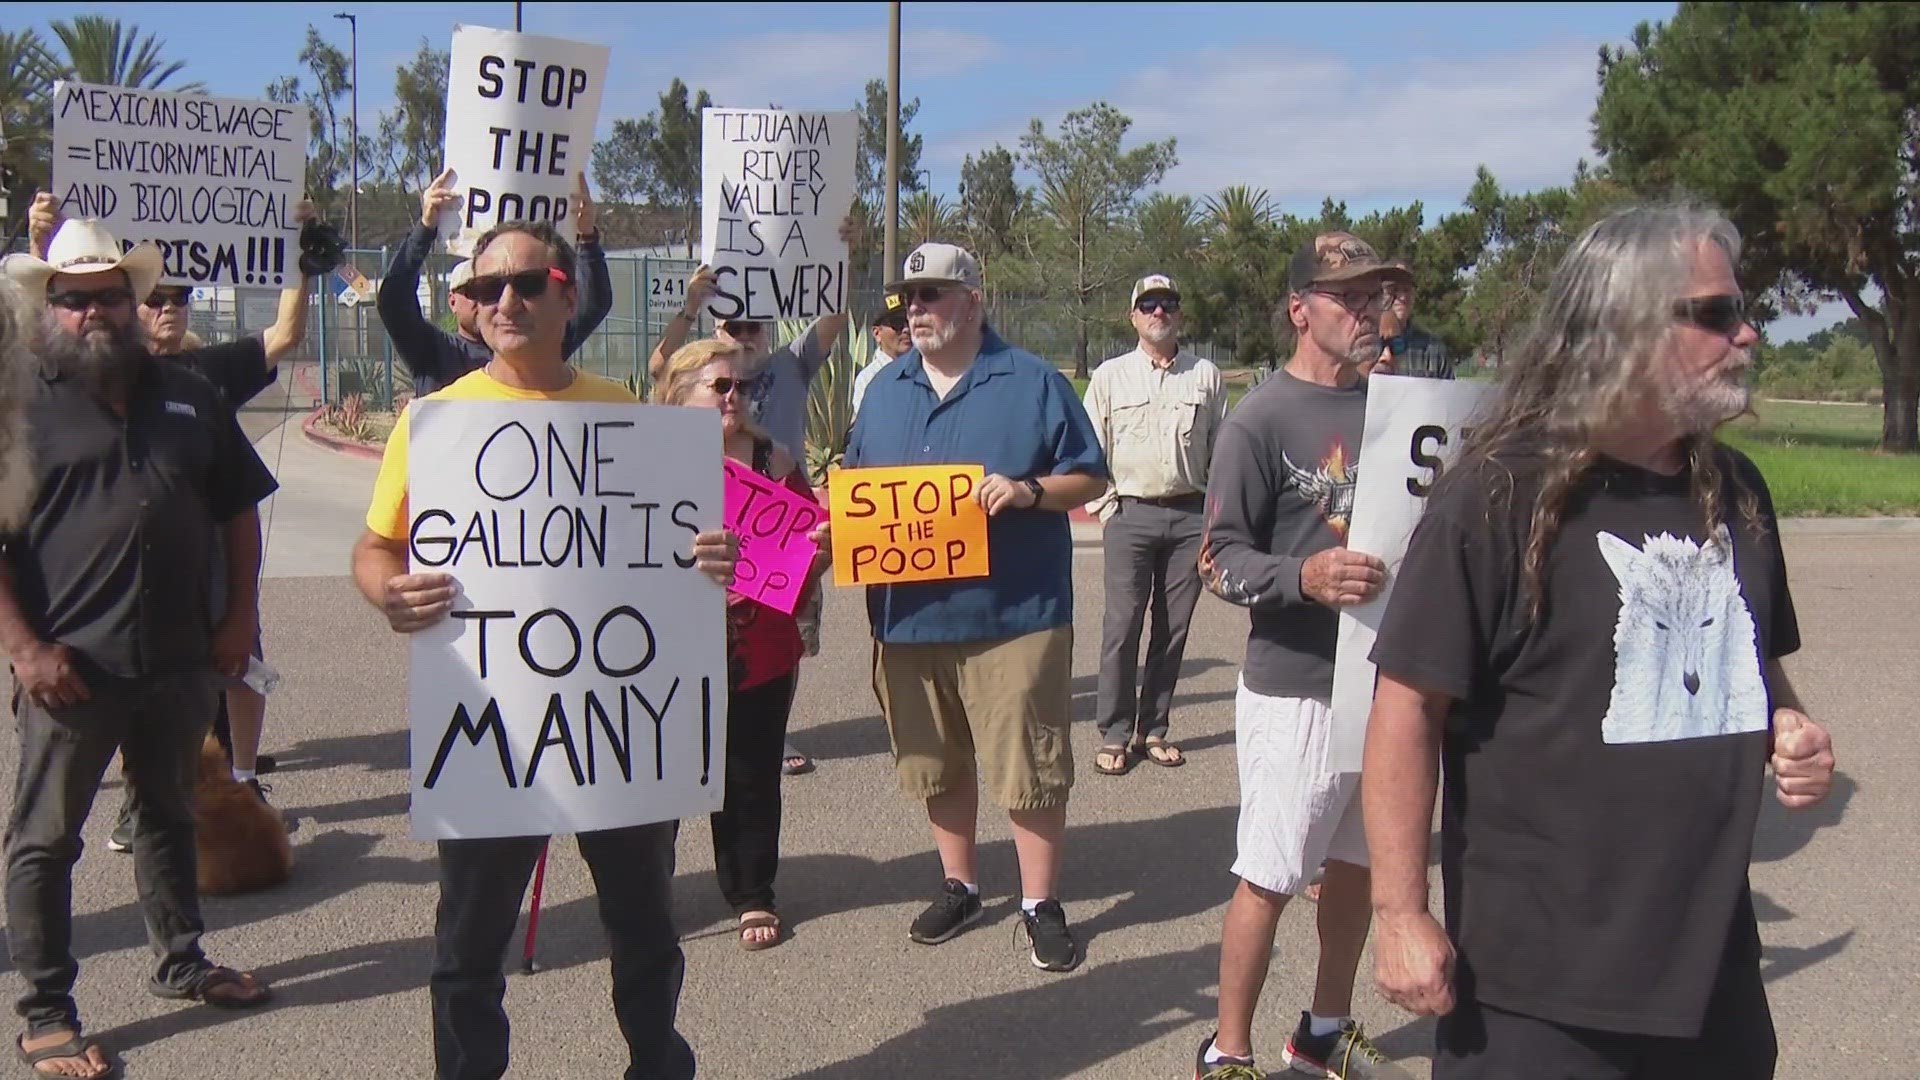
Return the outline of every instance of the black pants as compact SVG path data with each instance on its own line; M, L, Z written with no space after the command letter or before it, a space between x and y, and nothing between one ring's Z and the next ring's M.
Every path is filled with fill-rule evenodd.
M152 981L178 991L193 987L209 965L199 945L204 926L198 903L192 795L198 756L217 694L210 676L193 675L133 680L90 680L91 700L73 707L45 709L17 686L13 702L19 738L19 769L5 844L9 954L30 989L15 1006L32 1034L79 1026L78 1010L71 994L79 969L72 950L72 870L83 850L80 834L109 761L119 749L139 804L133 858L137 890L156 968Z
M1465 1002L1439 1021L1432 1080L1770 1080L1774 1075L1778 1044L1757 960L1722 969L1698 1037L1687 1039L1607 1032L1569 1026L1505 1011L1475 1002Z
M498 1080L508 1067L509 1023L503 1005L505 986L503 965L527 886L545 841L540 836L439 841L440 895L435 924L435 957L431 980L436 1076L440 1080ZM677 821L654 824L579 834L575 839L595 881L601 919L610 943L612 1008L631 1055L624 1080L689 1080L696 1073L692 1050L674 1026L684 973L684 958L671 917L671 891Z
M783 753L794 694L794 676L786 676L729 695L725 764L726 790L723 808L710 816L718 883L722 893L737 915L751 910L774 911L773 883L777 872L782 815L781 790Z
M1163 506L1125 498L1104 524L1105 604L1096 716L1104 745L1123 746L1136 737L1165 737L1170 727L1170 713L1192 616L1202 588L1197 564L1204 533L1204 497L1198 496L1177 506ZM1137 682L1143 616L1150 615L1144 677Z

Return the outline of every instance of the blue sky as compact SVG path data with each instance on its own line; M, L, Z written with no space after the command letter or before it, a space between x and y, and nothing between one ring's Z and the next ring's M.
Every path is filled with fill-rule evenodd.
M1176 138L1180 162L1162 187L1199 196L1235 182L1267 188L1290 213L1312 213L1326 194L1344 199L1355 212L1422 199L1429 223L1455 208L1483 162L1506 187L1520 190L1566 182L1580 157L1592 158L1589 127L1598 45L1623 41L1638 21L1670 17L1671 3L1489 4L1049 4L905 3L903 7L903 94L922 103L912 129L926 138L922 160L936 191L953 194L963 158L1000 142L1012 150L1032 117L1051 124L1071 109L1104 99L1131 115L1139 138ZM711 92L718 105L850 108L869 78L884 77L887 4L865 3L524 4L525 31L612 45L612 67L600 121L643 115L675 74ZM188 72L219 95L257 97L273 79L293 72L308 24L346 49L348 25L330 15L345 10L358 15L363 124L391 105L392 73L427 39L443 49L459 21L512 28L511 2L356 4L11 4L0 26L17 29L31 11L36 25L93 11L157 32ZM1842 317L1837 313L1776 323L1771 338L1793 338Z

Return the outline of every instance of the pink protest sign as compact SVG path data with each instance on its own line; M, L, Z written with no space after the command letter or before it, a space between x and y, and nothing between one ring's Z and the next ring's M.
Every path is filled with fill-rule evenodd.
M740 537L740 557L731 591L790 615L795 610L818 546L808 537L827 516L826 510L810 499L802 497L781 482L771 480L730 459L725 461L724 512L726 526Z

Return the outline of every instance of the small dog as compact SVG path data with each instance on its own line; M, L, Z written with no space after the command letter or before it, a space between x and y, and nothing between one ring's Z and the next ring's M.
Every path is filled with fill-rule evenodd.
M294 858L282 813L263 802L249 786L233 779L230 761L220 743L210 735L203 744L194 801L199 892L209 895L223 895L270 888L288 880Z

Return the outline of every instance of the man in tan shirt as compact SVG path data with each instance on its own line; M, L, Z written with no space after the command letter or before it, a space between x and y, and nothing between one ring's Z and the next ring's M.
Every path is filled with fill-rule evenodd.
M1191 616L1202 589L1198 572L1211 448L1227 411L1227 395L1217 366L1179 348L1180 296L1169 276L1155 274L1144 277L1133 287L1130 319L1139 335L1138 347L1095 368L1084 402L1112 469L1113 486L1089 507L1104 523L1106 601L1097 715L1103 741L1094 768L1105 775L1123 775L1132 769L1135 754L1169 768L1185 763L1179 749L1167 740L1171 706ZM1144 678L1137 680L1142 619L1151 610Z

